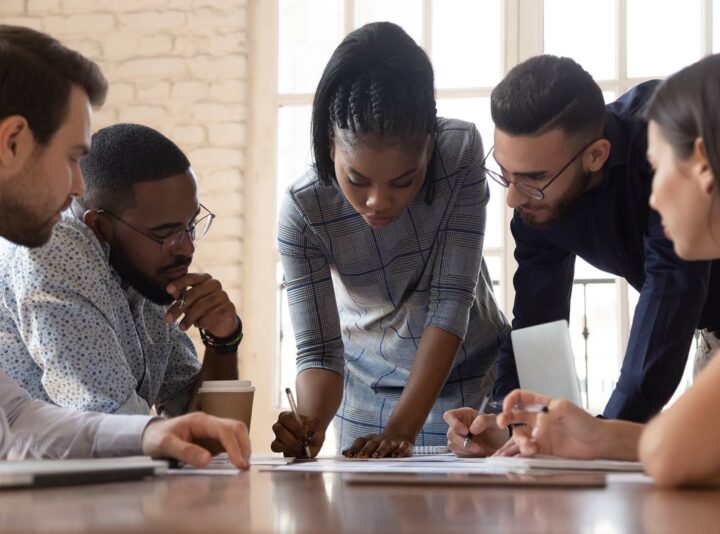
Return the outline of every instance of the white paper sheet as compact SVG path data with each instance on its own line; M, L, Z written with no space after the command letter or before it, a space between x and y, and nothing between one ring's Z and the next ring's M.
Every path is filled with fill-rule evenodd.
M490 464L520 470L574 470L593 471L616 472L643 472L643 468L641 462L635 462L611 460L580 460L568 459L552 456L539 455L531 458L513 457L491 457L487 459Z

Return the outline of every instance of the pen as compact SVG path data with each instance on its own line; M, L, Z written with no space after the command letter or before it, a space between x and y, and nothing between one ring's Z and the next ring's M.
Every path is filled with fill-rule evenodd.
M543 404L527 404L519 403L512 406L512 411L532 413L547 413L549 410L548 406ZM498 408L502 410L504 404L500 401L494 401L489 404L493 408Z
M185 299L187 291L184 287L181 291L179 296L177 300L176 299L176 304L180 310L183 310L185 303Z
M300 417L297 410L297 406L291 389L288 386L285 390L291 410L301 428L304 426ZM303 444L304 446L305 452L308 458L311 458L310 450L307 444L307 440L306 438Z
M490 400L490 396L486 395L484 398L478 411L478 415L483 414ZM473 436L469 431L464 440L463 448L467 448L471 441Z

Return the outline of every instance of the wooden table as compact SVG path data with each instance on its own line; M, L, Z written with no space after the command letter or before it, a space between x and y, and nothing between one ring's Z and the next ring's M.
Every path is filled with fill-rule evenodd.
M172 533L199 532L204 534L285 532L293 533L390 532L396 533L481 532L587 532L600 533L649 532L687 533L720 531L720 491L665 491L639 484L613 484L604 489L456 488L389 486L378 487L350 486L343 483L341 475L261 472L257 466L238 476L170 476L142 482L50 489L0 492L0 532L4 534L49 532L56 533Z

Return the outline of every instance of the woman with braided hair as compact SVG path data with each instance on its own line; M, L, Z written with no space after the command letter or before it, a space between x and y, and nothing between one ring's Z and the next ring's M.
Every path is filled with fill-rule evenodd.
M274 427L273 450L289 456L303 456L307 444L311 455L317 455L333 416L340 450L349 457L411 456L414 445L447 445L446 426L441 417L447 408L479 404L491 386L494 361L509 329L495 302L482 254L486 206L490 195L482 167L483 151L479 133L473 124L436 117L432 66L425 52L399 27L390 23L371 23L349 34L333 53L316 90L312 115L314 166L288 189L281 211L278 236L297 348L297 377L298 409L303 425L289 412L282 413ZM496 433L497 447L508 437L506 432Z

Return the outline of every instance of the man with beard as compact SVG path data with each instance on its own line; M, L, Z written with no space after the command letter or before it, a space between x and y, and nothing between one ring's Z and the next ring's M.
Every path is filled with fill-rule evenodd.
M191 395L201 381L237 379L237 351L243 328L232 303L218 281L207 274L188 273L195 249L194 242L206 234L215 216L198 202L196 178L186 157L174 143L155 130L136 124L117 124L94 134L90 151L80 164L87 192L64 214L47 245L32 250L5 243L0 248L0 291L3 297L0 309L0 366L35 398L83 411L146 415L154 405L160 414L177 415L186 411ZM186 330L198 326L206 349L202 368Z
M495 124L494 147L486 157L486 173L507 190L507 204L515 210L511 225L518 268L514 276L515 295L513 329L569 318L575 260L578 256L597 268L623 278L640 293L620 377L603 413L605 417L645 422L667 403L681 379L695 329L701 327L709 340L720 326L717 300L705 300L719 276L711 276L716 262L685 262L674 253L672 243L665 237L658 213L648 206L653 173L646 159L647 137L642 111L658 84L657 80L641 83L605 108L600 87L584 69L571 59L545 55L534 57L514 67L491 94L491 113ZM498 359L494 397L499 400L519 385L511 341L507 342ZM465 435L477 412L463 409L445 413L450 442ZM483 436L467 447L468 454L488 453ZM484 418L472 428L474 434L481 433L485 423Z
M0 236L23 246L40 246L49 240L54 226L73 197L83 194L84 189L80 173L79 162L89 149L92 108L102 105L108 86L97 65L47 35L26 28L0 25ZM0 457L26 455L60 458L149 454L154 457L173 457L198 466L205 466L211 460L210 452L191 442L199 438L219 441L235 465L248 468L250 449L247 428L241 422L213 417L199 412L168 420L139 415L112 415L79 412L35 400L0 370ZM6 349L0 342L0 354Z

